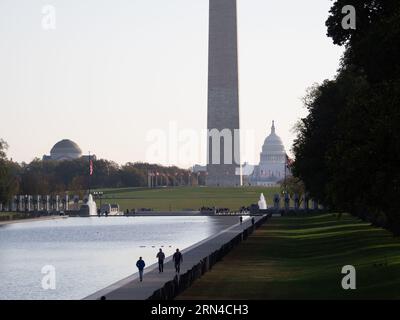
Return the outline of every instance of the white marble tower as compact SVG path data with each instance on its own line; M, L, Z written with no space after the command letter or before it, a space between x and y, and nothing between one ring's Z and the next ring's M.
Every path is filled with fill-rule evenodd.
M209 58L208 81L208 143L207 166L207 186L237 186L241 185L239 127L239 96L238 73L237 16L237 9L236 0L210 0L209 17Z

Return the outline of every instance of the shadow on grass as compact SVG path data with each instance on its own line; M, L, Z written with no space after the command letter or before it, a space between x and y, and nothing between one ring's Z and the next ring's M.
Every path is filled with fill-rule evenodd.
M197 299L396 299L400 298L400 242L387 231L372 227L345 214L340 220L331 214L303 217L289 217L273 218L246 241L234 250L215 266L212 272L207 274L186 291L180 298ZM344 265L354 265L357 271L357 289L346 291L341 288L342 277L341 270Z

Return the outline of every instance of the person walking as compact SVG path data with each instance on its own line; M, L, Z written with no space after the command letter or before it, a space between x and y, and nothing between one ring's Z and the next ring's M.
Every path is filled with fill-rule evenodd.
M176 251L173 256L173 259L175 267L176 273L180 273L180 265L183 261L183 257L179 249L176 249Z
M139 274L140 282L144 281L143 280L143 273L145 265L145 263L142 259L142 257L139 257L139 259L136 264L137 267L139 271Z
M158 254L157 252L156 258L158 258L159 272L160 273L164 272L163 271L163 266L165 258L165 254L163 253L161 248L160 247Z
M241 215L239 221L240 219L240 225L242 225L243 221L243 217Z

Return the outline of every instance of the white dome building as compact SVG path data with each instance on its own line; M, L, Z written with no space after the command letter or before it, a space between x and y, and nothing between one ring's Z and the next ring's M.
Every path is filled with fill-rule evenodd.
M50 155L45 155L43 156L43 160L51 160L60 161L69 160L73 160L81 158L89 158L89 156L83 155L81 150L79 146L74 142L68 139L63 139L55 144L50 151ZM96 159L95 154L90 157L94 160Z
M74 142L70 140L66 139L65 139L56 143L53 147L50 152L50 156L52 160L71 160L80 158L82 156L82 152L79 146Z
M273 120L270 135L265 139L260 156L260 161L259 165L255 167L253 173L250 177L249 181L251 185L262 186L276 186L279 182L285 178L285 174L288 174L285 169L286 169L286 152L284 146L280 137L276 134L274 121Z

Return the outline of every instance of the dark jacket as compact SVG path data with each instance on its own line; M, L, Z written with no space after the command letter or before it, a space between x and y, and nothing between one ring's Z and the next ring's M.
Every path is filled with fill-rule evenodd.
M157 257L159 261L164 261L165 257L165 254L163 252L159 252L156 257L156 259Z
M183 261L183 257L181 253L182 252L175 252L173 256L173 262L174 260L175 264L179 264Z
M136 265L139 270L143 270L145 266L145 262L142 260L138 260L136 264Z

